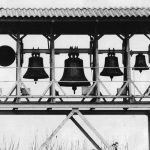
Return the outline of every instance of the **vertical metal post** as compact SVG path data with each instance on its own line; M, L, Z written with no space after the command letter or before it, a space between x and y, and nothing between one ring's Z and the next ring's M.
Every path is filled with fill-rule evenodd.
M95 95L98 95L99 97L100 93L99 78L99 63L98 48L98 40L97 36L94 37L93 46L93 66L94 64L93 68L94 66L93 71L93 79L96 83L97 82L95 89Z
M129 81L129 83L127 87L125 88L126 90L126 94L127 96L127 92L128 90L128 95L131 96L131 83L130 82L131 78L131 74L130 61L130 51L129 42L129 38L127 35L123 41L123 47L124 53L123 57L124 71L124 85L125 83L125 82ZM122 101L127 102L127 99L125 98L122 99L124 100Z
M127 80L129 81L128 88L129 88L128 91L129 96L131 96L131 81L130 83L131 79L131 71L130 58L130 50L129 41L129 37L126 38L127 42L126 40L127 46L126 44L127 58Z
M17 46L16 51L16 80L17 84L16 89L16 95L19 96L21 95L21 45L20 36L21 35L17 34L17 44L16 48ZM20 102L19 101L18 97L17 99L15 99L16 102Z
M50 41L50 80L52 83L52 84L50 88L50 95L55 96L55 55L54 42L54 38L52 37ZM52 97L51 101L52 103L54 99Z
M150 115L146 115L148 116L148 144L149 150L150 150Z

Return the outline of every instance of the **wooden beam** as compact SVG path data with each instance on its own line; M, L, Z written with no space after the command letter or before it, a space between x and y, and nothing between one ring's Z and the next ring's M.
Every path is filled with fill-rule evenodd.
M128 65L128 57L127 46L128 44L127 43L127 39L126 37L123 41L122 46L123 51L124 51L122 59L123 59L124 71L123 84L126 84L126 81L128 81L128 67L127 69ZM125 89L125 93L123 94L128 95L128 86L126 86ZM127 98L123 98L123 101L126 102L129 100Z
M106 141L99 133L91 124L84 116L78 109L77 113L84 122L92 131L100 140L108 149L109 150L113 149L111 147Z
M100 91L99 78L99 63L98 48L98 42L99 38L100 38L103 36L97 37L97 35L96 35L92 37L91 38L92 41L90 42L93 42L93 82L96 82L96 86L94 88L94 94L98 96L100 95ZM98 99L95 99L99 101L100 101L99 97Z
M50 50L48 49L23 49L23 52L24 54L29 53L43 53L50 54ZM71 49L63 48L56 48L55 51L55 55L60 54L68 54L70 50ZM92 54L91 49L85 48L79 48L78 51L79 53ZM113 52L113 50L110 49L110 51L107 49L98 49L98 54L104 54L109 52ZM148 54L148 51L132 51L131 49L130 54L130 55L142 53L144 54ZM118 53L122 54L123 52L123 50L121 49L115 49L114 52L117 53Z
M16 40L17 44L17 46L16 50L17 48L16 52L17 56L16 57L16 84L17 82L16 89L16 94L17 96L21 96L21 43L20 36L21 35L17 34L17 42ZM16 102L19 102L19 98L16 98Z
M131 67L130 62L131 64L130 59L131 56L130 55L130 50L129 39L131 38L126 37L126 44L127 58L127 80L129 81L128 86L128 95L131 96L132 95L131 86ZM130 100L130 99L129 98L129 100Z
M75 119L73 116L70 118L73 122L80 130L89 140L95 147L97 150L102 150L99 146L91 137L84 129Z
M149 38L148 34L143 34L149 39L150 41L150 36Z
M103 95L105 94L98 96L90 95L86 96L82 95L57 95L59 96L55 95L56 96L47 95L41 96L43 95L20 95L22 96L14 95L9 95L11 96L7 95L0 95L0 98L34 98L32 99L37 98L42 98L40 97L45 98L61 98L74 99L85 98L83 99L88 98L111 98L109 99L116 98L132 98L132 96L120 95L121 96L113 95ZM143 97L141 98L149 99L150 97L150 95L144 95L146 96L140 95L132 95L136 98L140 98ZM76 102L77 101L72 101L72 103ZM123 101L118 101L121 102ZM146 101L149 102L150 102L150 101ZM1 105L1 101L0 103Z
M99 109L103 109L107 110L110 109L114 109L119 110L125 108L129 109L140 110L144 109L144 111L149 111L150 109L150 103L132 103L131 104L115 103L114 104L112 103L109 104L104 102L105 103L77 103L79 102L74 103L60 102L50 103L44 102L46 103L29 102L14 103L12 102L8 103L9 102L5 103L1 103L0 105L0 109L6 109L6 108L10 109L14 108L27 109L33 108L31 109L42 109L51 108L55 109L56 108L63 109L80 108L78 109L84 108L88 109L92 108Z
M55 39L51 38L50 43L50 82L52 82L52 85L50 87L50 95L55 96L55 53L54 44L54 40ZM53 102L54 100L54 98L50 99L47 100L49 101L49 100Z
M52 133L40 147L39 150L45 149L43 148L47 146L50 144L53 137L56 136L56 135L59 131L65 124L70 118L71 117L72 117L75 112L75 110L72 110L69 114L59 125Z
M59 110L55 110L51 109L47 110L42 110L38 109L34 110L29 109L21 110L17 109L19 110L14 110L10 109L12 110L0 110L0 115L68 115L70 112L71 111L67 109ZM150 114L150 110L125 110L121 109L123 110L80 110L81 113L85 115L145 115ZM76 115L75 113L74 115Z

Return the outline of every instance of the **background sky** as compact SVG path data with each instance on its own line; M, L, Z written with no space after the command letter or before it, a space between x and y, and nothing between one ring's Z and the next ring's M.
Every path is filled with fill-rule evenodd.
M88 119L104 138L111 144L116 141L119 141L119 146L123 148L127 142L129 149L143 150L148 150L148 135L147 120L147 116L102 116L86 116ZM37 136L40 145L44 141L45 137L49 135L58 125L66 116L34 116L0 116L0 143L10 143L12 140L20 142L20 150L27 150L31 146L34 139ZM106 1L100 0L35 0L0 0L0 7L15 8L32 8L69 7L146 7L150 6L150 0L104 0ZM56 40L55 47L58 48L68 48L71 46L77 46L80 48L89 48L89 36L65 36L61 36ZM83 142L85 138L83 135L70 120L63 128L57 136L58 141L64 141L67 143L78 140ZM24 44L25 48L47 48L47 41L42 36L38 36L32 35L24 38ZM106 49L110 48L114 48L118 49L121 48L122 42L118 37L114 36L105 36L99 40L99 48ZM143 36L137 35L130 39L130 48L133 50L148 50L149 40ZM1 68L0 81L6 80L15 81L15 70L8 68ZM38 94L42 93L47 85L46 83L39 83L35 84L26 82L26 84L31 90L32 94ZM135 81L140 80L149 80L150 71L144 71L140 74L139 72L132 71L132 77ZM0 45L8 45L16 49L16 44L13 39L8 36L4 35L0 35ZM106 86L110 88L111 86L111 92L113 95L121 84L121 82L116 85L115 81L122 81L122 77L114 78L113 83L106 83ZM67 55L62 56L58 55L60 56L56 56L56 66L64 66L64 61L67 57ZM3 89L2 90L3 94L6 94L11 88L14 82L10 83L1 84ZM89 66L89 59L88 55L79 55L84 61L84 66ZM142 83L137 83L137 85L140 89L142 93L149 84L148 81L146 84ZM45 54L40 55L44 58L44 66L49 67L49 62L48 57L50 57ZM63 69L61 71L56 69L56 79L59 81L63 73ZM88 80L91 80L91 73L90 69L85 69L85 73ZM28 67L28 59L30 55L25 54L24 67ZM104 63L105 55L100 56L100 67L103 67ZM119 60L119 64L122 68L121 56L117 55ZM90 149L94 148L93 147L88 140L86 142ZM134 65L135 61L135 56L132 56L132 60L131 64ZM64 88L68 93L72 92L71 88ZM111 80L106 77L100 77L105 81ZM80 123L82 123L84 128L87 128L82 121L77 117ZM22 76L26 71L26 69L22 69ZM80 93L81 89L79 87L76 94ZM146 59L148 66L148 58L146 55ZM137 93L134 88L133 87L133 92ZM11 67L15 66L14 62ZM47 72L48 74L48 69L45 69ZM102 92L105 91L101 88ZM38 87L44 87L42 89ZM102 68L99 70L102 71Z
M127 7L131 6L140 7L146 7L150 6L150 4L149 0L104 0L106 1L102 0L35 0L37 1L31 0L24 0L26 1L20 0L1 0L0 3L2 7L19 7L24 7L28 8L29 7L39 7L43 8L56 7Z

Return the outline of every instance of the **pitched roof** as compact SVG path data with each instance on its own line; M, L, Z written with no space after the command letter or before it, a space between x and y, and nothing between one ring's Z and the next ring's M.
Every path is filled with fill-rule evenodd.
M27 8L29 9L24 8L20 9L21 8L1 8L0 11L0 17L38 17L150 17L150 8L54 8L46 9L48 8L43 9L39 8L40 9L34 8Z

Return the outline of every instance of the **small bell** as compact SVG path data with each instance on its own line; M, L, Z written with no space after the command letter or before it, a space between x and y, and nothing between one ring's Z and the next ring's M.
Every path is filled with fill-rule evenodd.
M139 70L140 74L143 70L149 70L149 68L146 63L145 56L141 53L137 55L136 58L135 64L133 69L132 67L133 70Z
M24 75L23 78L30 79L34 79L35 83L36 83L38 79L44 79L49 77L45 71L43 67L43 58L39 56L41 55L38 53L34 53L33 52L32 57L29 58L29 63L28 67L29 66L27 71Z
M102 76L110 76L111 80L113 80L111 79L115 76L122 76L123 74L120 69L119 66L118 62L118 58L116 57L114 53L108 53L108 57L105 58L105 63L103 71L99 74Z

